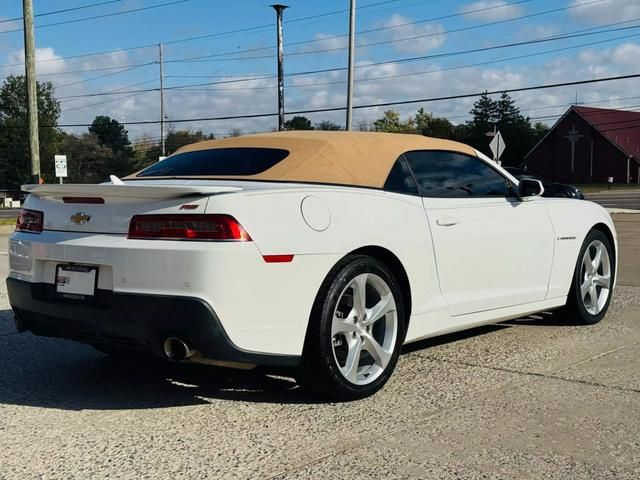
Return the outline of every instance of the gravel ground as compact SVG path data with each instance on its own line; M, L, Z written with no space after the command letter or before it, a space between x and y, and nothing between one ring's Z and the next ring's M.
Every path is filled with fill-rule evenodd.
M408 345L390 382L382 392L364 401L339 404L324 403L307 395L286 377L195 366L187 367L141 361L121 363L74 342L14 334L4 286L0 290L0 479L61 478L296 478L454 478L458 479L529 478L640 478L640 287L618 286L608 317L593 327L574 327L559 315L541 315ZM5 267L6 257L0 259L0 274Z

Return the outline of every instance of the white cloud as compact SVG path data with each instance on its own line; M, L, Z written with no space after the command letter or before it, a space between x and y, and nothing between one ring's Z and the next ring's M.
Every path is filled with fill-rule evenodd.
M624 74L635 71L635 65L640 57L640 43L628 42L608 49L589 49L533 64L498 64L452 70L441 70L457 64L425 62L375 65L361 59L356 70L355 105L454 95L477 92L487 89L496 90ZM220 85L208 90L167 90L166 107L170 125L172 119L211 117L276 112L275 79L259 79L251 82ZM535 118L563 113L578 93L580 102L588 103L633 96L635 79L518 93L512 95L525 114ZM309 76L289 77L286 93L286 111L327 108L344 105L346 101L345 71ZM104 101L104 96L63 103L62 123L89 123L96 115L105 114L124 122L159 119L159 92L150 92L81 110L65 111L63 106L72 107ZM391 108L398 110L404 119L422 106L437 115L448 117L456 123L464 122L475 98L461 99L354 110L354 126L361 120L370 122L381 116L384 110ZM241 128L244 132L267 131L276 126L276 117L183 123L172 124L177 129L190 128L225 135L233 128ZM325 119L344 125L344 111L306 114L314 123ZM131 139L147 133L156 139L159 135L159 125L128 126ZM593 103L595 107L623 107L640 103L636 100L620 100L616 103ZM127 84L114 82L89 91L117 88ZM362 80L375 77L395 77L371 81ZM542 118L546 123L554 123L554 118Z
M348 46L348 37L344 36L338 36L321 33L317 33L314 38L314 42L307 44L299 50L306 52L318 50L335 50L335 53L342 53Z
M463 5L460 9L461 12L474 12L465 14L465 18L474 20L495 21L503 20L513 18L519 15L524 11L521 5L511 5L505 0L480 0L472 3Z
M405 53L425 53L431 50L438 48L444 44L445 38L443 25L437 24L411 24L413 19L397 14L395 14L380 25L384 29L372 39L371 37L363 43L372 43L371 40L376 41L390 41L393 48L397 51Z
M598 24L629 20L640 17L640 1L636 0L604 0L597 3L589 2L585 0L572 0L568 6L574 7L581 4L586 4L586 5L569 10L571 16L581 21Z
M0 33L4 32L11 31L18 29L22 27L22 25L21 21L7 21L9 17L6 17L0 16Z
M46 74L59 72L63 70L65 65L65 60L60 56L56 54L53 48L49 47L43 48L36 48L36 62L41 62L37 64L37 74ZM16 73L24 73L25 52L23 48L15 51L9 52L7 56L8 64L15 66L5 68L3 74Z

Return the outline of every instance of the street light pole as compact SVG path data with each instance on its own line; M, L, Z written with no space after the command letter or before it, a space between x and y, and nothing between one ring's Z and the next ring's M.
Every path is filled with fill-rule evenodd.
M283 43L283 12L289 6L278 4L270 5L276 11L277 17L277 33L278 81L278 131L284 131L284 69L283 64L284 60Z
M345 129L349 132L352 128L352 119L353 99L354 77L355 45L355 22L356 0L350 0L350 13L349 36L348 74L347 110L346 113L346 125Z
M34 29L33 20L34 18L32 0L23 0L23 13L24 33L25 55L25 68L27 92L28 112L29 141L31 164L31 172L32 182L36 184L40 183L40 165L39 146L38 123L37 88Z

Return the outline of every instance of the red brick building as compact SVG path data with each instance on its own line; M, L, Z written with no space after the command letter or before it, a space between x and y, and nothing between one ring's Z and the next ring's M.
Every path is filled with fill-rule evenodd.
M556 123L547 134L525 157L525 163L528 170L552 181L571 183L606 183L609 177L613 177L613 183L640 183L640 112L636 112L577 106L572 106Z

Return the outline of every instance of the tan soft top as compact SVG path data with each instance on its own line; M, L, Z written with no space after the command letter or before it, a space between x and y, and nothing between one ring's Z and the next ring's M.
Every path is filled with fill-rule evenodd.
M222 179L239 178L250 180L281 181L291 181L351 185L382 188L393 165L402 153L414 150L442 150L459 152L475 156L475 150L469 146L456 142L417 135L368 132L305 131L291 131L260 134L206 141L188 145L178 150L174 155L186 152L219 148L252 147L278 148L287 150L291 153L284 159L269 169L256 175L238 176L209 176L200 178ZM126 179L136 178L134 173Z

